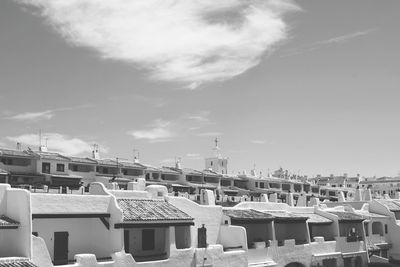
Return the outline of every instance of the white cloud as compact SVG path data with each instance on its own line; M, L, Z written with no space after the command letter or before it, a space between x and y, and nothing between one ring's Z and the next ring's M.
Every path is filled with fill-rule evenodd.
M256 144L266 144L266 141L264 140L251 140L251 143Z
M54 112L51 110L45 110L47 111L37 112L27 112L15 115L8 118L8 119L20 121L31 121L48 120L54 117Z
M133 136L136 139L141 139L146 140L152 142L163 142L170 141L173 136L174 138L175 134L172 130L173 123L168 121L160 120L156 120L152 126L151 128L143 130L135 130L128 133Z
M93 48L104 58L124 61L148 70L152 79L183 82L193 89L205 82L225 80L241 74L259 63L264 53L272 50L275 45L287 37L287 26L282 17L286 12L299 9L289 0L203 0L199 1L181 0L116 0L110 1L88 0L15 0L17 2L37 7L52 26L67 40L73 45Z
M55 109L36 112L26 112L15 115L8 117L7 118L7 119L19 121L26 121L33 122L41 120L49 120L53 118L55 116L56 112L65 111L75 110L80 109L92 107L93 106L89 104L85 104L83 105L68 107L63 107Z
M90 142L77 138L69 137L69 136L57 133L43 133L42 138L43 140L47 138L47 144L49 151L53 151L62 153L66 155L78 155L84 153L90 153L92 150L92 144L95 142ZM38 146L38 142L39 138L38 134L25 134L18 136L9 136L5 138L8 140L14 142L19 142L27 146L34 148Z

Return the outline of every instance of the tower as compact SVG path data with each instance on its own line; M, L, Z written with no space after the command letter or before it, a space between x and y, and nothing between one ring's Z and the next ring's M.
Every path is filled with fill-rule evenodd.
M93 147L92 154L92 158L95 159L100 159L99 146L98 144L94 144Z
M221 150L218 145L218 138L215 138L215 146L213 149L213 156L205 159L205 168L213 171L220 174L227 174L227 169L228 159L221 156Z

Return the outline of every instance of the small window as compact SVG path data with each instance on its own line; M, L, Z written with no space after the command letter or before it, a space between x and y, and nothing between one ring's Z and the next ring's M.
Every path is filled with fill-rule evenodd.
M213 165L213 161L212 160L210 164L211 164L212 167Z
M37 237L38 237L38 232L32 232L32 236L33 235Z
M142 250L154 250L155 248L155 230L153 229L143 229L142 232Z
M260 188L265 188L265 186L263 182L260 182Z
M65 165L63 164L57 164L56 167L57 172L64 172L65 168Z
M255 187L258 187L258 182L255 182Z
M388 226L389 225L385 224L385 234L388 234Z

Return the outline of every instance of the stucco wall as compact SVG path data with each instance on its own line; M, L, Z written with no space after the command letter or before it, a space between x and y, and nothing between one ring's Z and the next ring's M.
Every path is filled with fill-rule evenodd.
M167 201L189 215L194 218L195 226L191 227L192 245L197 248L197 229L202 227L203 223L207 229L207 244L216 244L219 233L222 215L222 206L203 206L185 198L179 197L166 197Z
M1 240L1 245L0 254L2 255L26 257L30 258L32 253L31 248L31 211L30 196L28 191L19 189L9 189L5 191L6 193L6 200L5 215L20 223L18 229L13 230L5 229L0 231L2 233Z
M32 236L32 243L33 249L32 258L32 262L36 265L42 267L53 267L53 266L49 252L43 239L39 237Z
M75 254L88 253L95 254L98 258L109 257L114 252L119 251L118 248L113 246L112 242L110 242L110 232L100 220L99 218L69 218L65 219L33 219L33 231L38 233L39 237L43 238L50 253L52 259L54 259L54 232L61 232L65 231L69 233L68 248L69 252L68 257L69 261L73 259Z
M221 224L219 237L217 242L223 246L223 248L237 248L242 247L242 249L247 250L247 237L246 230L244 227L238 226L226 225L222 225Z
M165 253L169 253L169 244L167 247L166 241L169 240L169 236L166 235L169 234L168 228L152 228L138 228L126 229L129 233L129 252L134 256L144 256ZM154 250L143 250L142 247L142 238L143 240L142 231L144 229L154 229L155 233L155 246Z

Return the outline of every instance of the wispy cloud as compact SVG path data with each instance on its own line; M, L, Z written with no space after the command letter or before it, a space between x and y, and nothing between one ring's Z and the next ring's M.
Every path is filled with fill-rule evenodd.
M135 139L139 139L146 140L150 142L166 142L171 140L175 135L175 134L172 127L173 127L173 123L169 121L158 119L152 124L150 128L143 130L135 130L128 133L133 136Z
M31 121L48 120L54 117L54 111L50 110L45 110L47 111L35 112L29 112L21 113L7 118L9 119L19 121Z
M283 51L282 50L281 57L285 57L303 54L327 47L333 45L338 45L343 44L357 38L368 35L376 31L376 28L372 28L370 29L364 30L338 36L324 40L318 41L311 44L310 45L298 48Z
M367 35L371 33L377 29L369 29L367 30L354 32L354 33L347 34L339 36L325 40L317 42L313 45L320 45L339 44L344 43L361 36Z
M207 111L200 111L195 113L185 114L172 120L158 119L154 121L148 125L144 129L136 130L129 131L128 134L139 140L143 140L154 143L155 142L164 142L171 141L178 137L182 137L186 135L199 135L197 131L214 124L209 117L211 112ZM218 135L222 135L219 132Z
M92 149L92 144L96 142L92 141L86 141L79 138L71 137L58 133L43 133L41 137L47 139L47 144L49 151L53 151L62 153L68 155L78 155L84 153L90 153ZM15 143L19 142L27 146L36 147L38 146L39 134L24 134L17 136L10 136L6 137L7 140ZM104 147L102 150L104 151Z
M209 111L202 111L196 114L189 115L188 114L187 119L196 121L201 122L208 122L210 121L209 117L210 113Z
M266 144L266 140L251 140L250 142L254 144L258 144L262 145Z
M206 137L214 137L223 135L223 133L221 132L205 132L201 133L198 133L197 136Z
M194 89L204 82L221 81L234 77L257 65L265 52L269 52L281 41L287 38L287 25L283 19L284 14L299 8L290 0L272 0L268 1L252 0L205 0L199 1L177 0L117 0L109 1L87 0L14 0L20 3L36 7L60 35L73 45L93 48L104 58L124 61L148 70L151 77L157 80L176 81L188 84L188 88Z
M7 117L7 119L18 121L23 121L34 122L42 120L49 120L53 118L56 114L58 112L74 110L92 107L92 105L88 104L84 104L86 105L83 105L68 107L59 108L46 110L45 111L31 112L26 112Z

